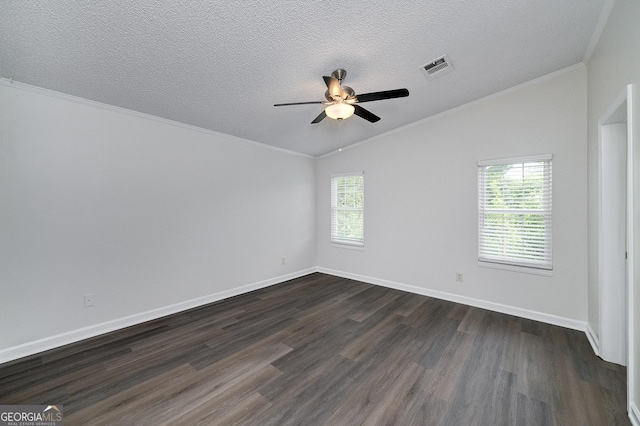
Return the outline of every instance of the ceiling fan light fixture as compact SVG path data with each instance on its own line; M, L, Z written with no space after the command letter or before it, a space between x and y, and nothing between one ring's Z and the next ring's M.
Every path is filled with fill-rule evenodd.
M355 108L354 106L346 103L335 103L330 105L325 108L325 114L329 117L333 119L340 120L345 119L350 117L354 114Z
M371 123L378 122L380 118L358 104L368 102L405 97L409 96L409 92L406 88L367 93L357 95L353 89L347 86L342 86L342 81L346 75L346 71L340 69L333 72L331 76L322 76L327 88L325 95L326 101L299 102L274 104L275 107L291 105L322 104L326 106L322 111L310 124L317 124L327 117L337 120L342 120L350 117L354 114Z

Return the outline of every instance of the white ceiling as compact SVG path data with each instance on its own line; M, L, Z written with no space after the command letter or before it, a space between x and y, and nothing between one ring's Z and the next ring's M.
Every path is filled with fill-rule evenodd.
M0 6L0 76L13 80L315 156L358 142L516 85L581 62L588 49L606 0L443 0L390 2L386 0L320 0L306 3L298 0L134 1L3 0ZM366 103L361 105L383 119L372 124L356 116L342 122L339 134L337 121L327 118L315 125L309 124L322 110L322 104L274 108L273 103L323 100L326 87L321 77L340 67L347 70L346 84L359 93L408 88L410 97ZM428 81L419 66L447 53L456 69L434 81Z

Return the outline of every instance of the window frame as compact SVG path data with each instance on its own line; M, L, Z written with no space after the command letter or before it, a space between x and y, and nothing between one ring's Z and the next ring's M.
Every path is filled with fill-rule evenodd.
M542 275L553 275L552 222L553 211L552 206L552 162L553 158L551 154L544 155L487 160L478 161L478 252L478 266ZM488 208L486 170L491 166L521 165L524 171L525 164L543 163L542 184L542 208ZM537 260L523 256L495 255L489 253L487 239L495 229L490 230L484 226L487 214L521 215L530 214L542 215L544 221L543 230L543 238L540 243L543 250L543 260ZM520 236L531 230L524 226L519 229ZM522 246L511 246L522 252L526 247ZM503 249L508 249L508 245L503 245Z
M357 249L364 249L365 227L365 198L364 171L358 172L340 173L330 174L330 242L332 246L344 248ZM347 177L362 177L362 189L361 193L362 203L361 207L338 208L337 204L337 194L338 196L337 183L339 178L344 178ZM362 216L362 228L361 230L362 238L351 238L339 237L337 234L337 216L339 210L360 211Z

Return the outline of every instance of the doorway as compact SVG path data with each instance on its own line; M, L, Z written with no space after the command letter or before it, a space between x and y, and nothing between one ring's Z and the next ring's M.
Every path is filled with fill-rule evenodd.
M618 105L614 105L613 109L600 121L599 128L600 205L599 212L599 242L600 246L599 275L599 300L600 356L607 361L627 366L627 296L628 280L627 261L628 255L627 238L628 230L627 221L628 199L627 182L628 178L627 163L627 101L625 97Z
M640 392L640 314L640 122L638 90L635 84L629 84L599 121L599 190L600 194L599 219L599 354L604 360L627 365L627 397L629 416L640 420L639 400ZM622 247L626 247L623 263L621 259Z

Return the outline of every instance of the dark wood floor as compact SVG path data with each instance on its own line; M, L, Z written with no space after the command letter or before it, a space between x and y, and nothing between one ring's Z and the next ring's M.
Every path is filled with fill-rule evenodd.
M462 305L321 274L312 275L0 366L0 404L64 404L65 425L189 425L193 424L302 425L334 424L339 425L629 425L626 413L626 370L595 357L584 333Z

